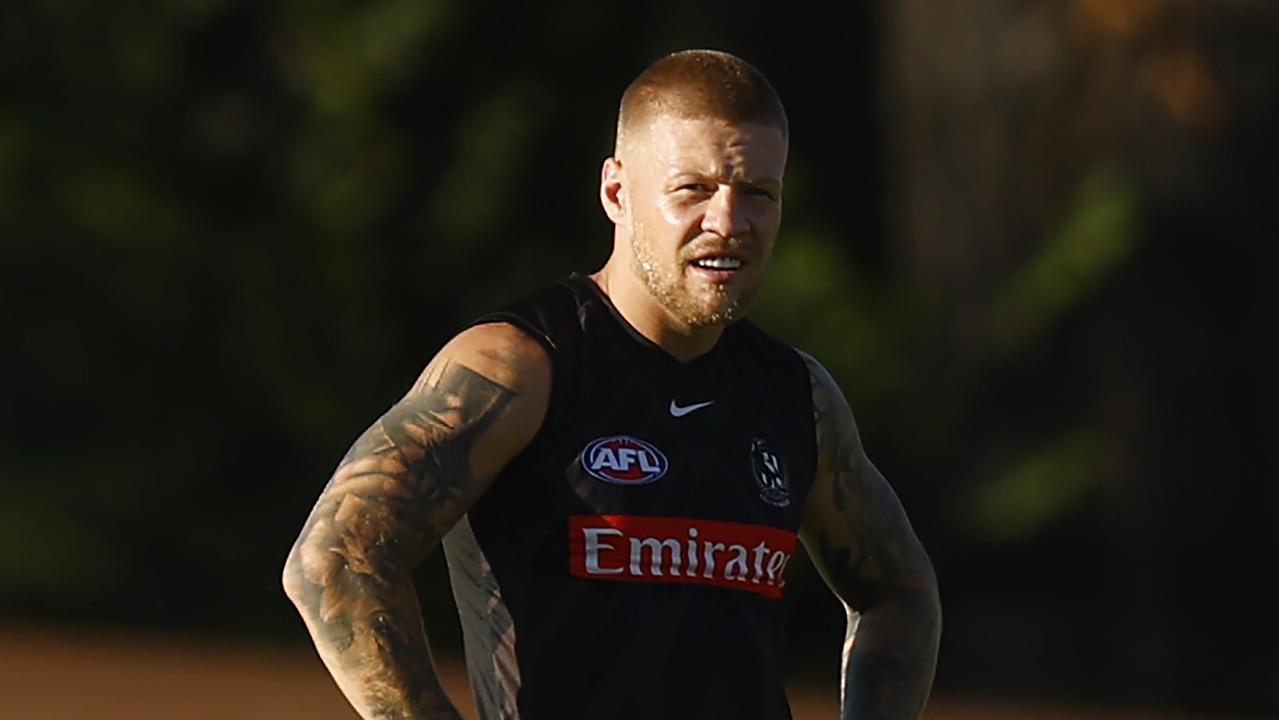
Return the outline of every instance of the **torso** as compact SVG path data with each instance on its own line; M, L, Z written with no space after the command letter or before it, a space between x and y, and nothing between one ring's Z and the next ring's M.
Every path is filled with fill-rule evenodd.
M589 278L576 276L485 320L510 321L546 344L554 372L550 408L540 433L444 541L465 634L468 668L483 718L789 718L782 682L784 569L796 547L803 500L813 477L815 449L808 378L800 356L744 321L729 326L713 351L683 365L629 327Z

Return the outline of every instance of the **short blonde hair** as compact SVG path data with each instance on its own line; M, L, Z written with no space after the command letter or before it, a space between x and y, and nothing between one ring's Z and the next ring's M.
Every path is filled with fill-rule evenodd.
M667 115L682 118L706 117L722 119L738 125L751 122L774 126L781 130L784 138L788 137L788 121L779 96L761 72L744 60L727 52L695 48L670 54L653 63L628 86L622 97L619 109L616 139L619 147L624 136L649 123L654 116Z

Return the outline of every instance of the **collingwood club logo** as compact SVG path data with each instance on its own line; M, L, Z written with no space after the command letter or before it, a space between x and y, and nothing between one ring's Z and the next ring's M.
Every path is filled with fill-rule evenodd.
M751 444L750 452L755 479L760 491L760 499L771 506L782 508L790 505L790 497L782 458L771 451L763 439L755 438Z

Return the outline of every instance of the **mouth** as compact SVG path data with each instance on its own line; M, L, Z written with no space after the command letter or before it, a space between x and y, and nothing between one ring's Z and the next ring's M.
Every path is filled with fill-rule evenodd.
M727 253L711 253L693 259L688 263L695 273L714 283L726 283L733 279L747 264L745 260L738 255Z

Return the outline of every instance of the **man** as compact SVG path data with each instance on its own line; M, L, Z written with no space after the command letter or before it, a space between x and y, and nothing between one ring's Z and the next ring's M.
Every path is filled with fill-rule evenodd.
M594 276L574 276L467 328L444 346L411 390L354 444L319 499L286 564L284 581L333 677L363 718L457 718L434 671L409 570L443 539L464 632L469 673L482 718L789 718L783 689L781 589L797 535L849 613L843 665L842 717L862 720L917 718L930 688L940 632L940 610L933 570L892 490L865 456L851 412L835 382L815 360L773 340L740 317L763 275L780 223L782 182L788 144L787 118L773 89L754 67L727 53L687 50L655 62L627 89L621 104L615 154L603 164L599 198L615 226L613 255Z

